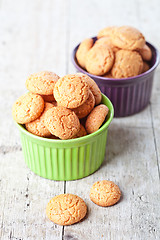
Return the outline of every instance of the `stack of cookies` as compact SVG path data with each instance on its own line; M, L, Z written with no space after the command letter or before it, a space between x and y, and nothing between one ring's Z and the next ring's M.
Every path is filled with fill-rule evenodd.
M99 88L93 79L84 74L79 73L75 74L70 74L60 78L56 73L44 71L30 75L26 81L26 88L30 91L17 99L13 106L12 111L13 118L17 123L24 124L28 131L38 136L57 139L56 138L65 140L84 136L98 130L103 123L109 111L106 105L100 103L102 96Z
M126 78L135 76L149 70L149 62L152 57L152 51L146 43L145 38L141 32L135 28L129 26L115 27L114 26L105 28L100 31L97 36L97 39L94 43L93 39L89 38L82 41L77 50L76 55L77 60L79 65L90 73L94 75L101 76L109 78Z

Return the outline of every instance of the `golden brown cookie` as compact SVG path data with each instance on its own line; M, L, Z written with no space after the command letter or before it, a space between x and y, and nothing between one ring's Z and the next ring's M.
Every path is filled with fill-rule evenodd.
M17 99L15 103L13 104L12 111L13 119L18 123L24 124L32 121L36 119L40 116L43 111L44 107L44 102L43 98L39 95L31 93L26 93Z
M142 57L143 60L146 61L150 61L152 57L152 52L150 48L149 48L147 44L145 44L140 50L139 48L139 52Z
M79 132L72 138L77 138L82 137L87 135L87 133L83 125L81 123L80 125L80 129Z
M104 37L102 37L98 39L95 43L95 45L102 45L106 44L109 45L113 52L116 52L121 49L119 48L113 44L113 43L110 37L108 36Z
M143 64L143 68L142 73L143 73L149 70L149 68L150 68L148 63L144 61Z
M54 86L57 81L59 78L60 77L56 74L52 72L44 71L36 73L30 75L26 81L26 87L30 92L45 95L52 95L53 93Z
M91 112L95 105L95 99L93 94L90 90L89 92L89 96L87 100L81 105L77 108L72 109L78 117L80 119L84 118L85 117Z
M76 55L77 60L80 66L85 69L85 63L86 55L89 50L93 45L93 39L89 38L87 39L86 39L83 41L82 41L77 50Z
M59 79L55 85L54 92L54 96L57 102L58 106L63 106L69 108L76 108L83 104L88 98L89 96L89 89L88 84L84 81L82 77L75 74L69 74Z
M59 107L54 107L50 109L46 112L44 122L47 129L54 135L60 138L61 139L69 139L76 135L80 129L80 123L78 118L76 114L72 111L71 110L64 107L58 106Z
M99 181L94 183L90 191L90 197L91 201L92 201L96 204L103 207L111 206L118 202L121 196L121 192L119 188L115 183L111 181L103 180L104 181Z
M112 73L113 78L125 78L135 76L140 74L141 73L142 73L143 66L143 62L142 58L139 53L135 51L125 50L119 50L119 51L115 53L115 61L113 66L111 70L111 75Z
M44 121L46 112L51 108L54 107L53 104L45 102L44 109L44 110L41 116L35 120L31 122L30 122L25 125L27 130L32 133L39 136L44 137L50 137L52 135L46 127L45 128Z
M70 194L61 194L57 196L56 196L49 201L46 208L46 214L49 219L55 223L61 225L71 225L78 222L85 217L85 216L87 212L87 207L85 203L81 198L76 195Z
M143 35L140 31L135 28L128 26L124 26L120 27L117 27L111 35L112 41L114 45L120 48L130 50L135 50L140 49L144 46L145 42L145 39Z
M111 27L107 27L99 31L98 35L97 36L98 39L104 37L111 37L111 36L117 27L113 26L109 26Z
M102 104L101 104L97 106L96 106L88 116L86 121L85 126L87 133L89 133L89 134L94 132L98 130L104 121L109 111L108 107L106 105Z
M111 69L114 62L114 55L112 49L107 45L102 45L98 44L100 45L94 45L88 52L86 56L86 68L89 73L96 75L103 75L109 71Z
M102 97L101 92L98 86L94 80L87 75L82 73L77 73L77 75L81 76L86 82L87 83L95 98L95 104L98 105L101 101Z
M53 94L49 95L41 95L43 98L45 102L51 102L49 103L55 102L55 98L54 98Z

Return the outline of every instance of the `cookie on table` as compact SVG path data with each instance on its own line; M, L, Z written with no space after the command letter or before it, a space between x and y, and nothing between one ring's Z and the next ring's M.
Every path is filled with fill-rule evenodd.
M134 50L141 49L145 44L145 39L143 35L140 31L133 27L127 26L121 26L116 28L111 36L113 44L118 47L123 49L130 50Z
M150 48L149 48L147 44L145 44L140 50L139 48L139 52L142 57L143 60L146 61L150 61L152 57L152 52Z
M111 70L111 75L112 73L113 78L124 78L136 76L142 73L143 65L143 61L141 56L138 52L134 51L126 50L119 50L119 51L115 53L115 61L113 66Z
M47 71L43 71L41 72L40 72L32 74L27 78L26 83L26 87L30 92L45 95L51 95L53 94L53 90L56 82L58 81L59 77L58 75L52 72Z
M109 26L111 27L108 27L101 29L98 33L97 37L98 39L104 37L111 37L111 36L117 27L113 26Z
M61 139L70 139L79 132L80 128L80 123L78 118L76 114L72 111L71 110L61 106L56 106L58 107L54 107L48 110L45 115L44 123L46 127L51 133L52 134L60 138Z
M44 121L46 113L50 108L54 107L54 105L50 103L45 102L44 109L44 110L41 116L35 120L31 122L25 124L27 130L32 133L38 136L45 137L51 137L52 134L50 132L45 126Z
M54 96L57 102L58 106L63 106L69 108L76 108L83 104L88 98L89 96L89 88L88 84L84 81L83 77L79 76L75 74L69 74L59 79L55 85L54 90Z
M93 39L89 38L88 38L84 40L83 40L79 46L76 53L76 57L78 62L81 67L85 69L85 61L86 55L89 50L93 45Z
M88 85L93 94L95 98L95 105L98 105L101 101L102 98L101 91L95 81L87 75L82 73L78 73L75 75L78 75L82 77L82 79L84 79Z
M92 133L98 130L104 121L109 111L108 107L106 105L102 104L101 104L97 106L96 106L88 116L86 120L85 127L86 130L88 134Z
M91 112L95 105L95 99L93 94L90 90L89 92L89 96L88 98L83 104L76 108L72 109L78 117L80 119L84 118L85 117Z
M86 56L86 68L89 73L96 75L103 75L109 71L112 67L114 62L114 55L112 49L108 46L110 45L94 45L88 52Z
M46 214L49 219L55 223L61 225L71 225L78 222L84 218L87 212L87 207L83 199L76 195L72 194L60 194L51 199L47 205L46 210Z
M148 63L144 61L143 63L143 67L142 72L143 73L149 70L150 68Z
M87 133L83 125L81 124L80 123L80 128L79 132L75 135L74 136L73 138L77 138L82 137L87 135Z
M44 107L44 102L43 98L39 95L31 93L26 93L17 99L15 103L13 104L12 111L13 118L16 122L21 124L25 124L29 122L33 121L39 117L43 111Z
M104 207L111 206L118 202L119 201L121 196L121 192L119 188L114 182L105 180L100 181L96 182L95 182L92 187L90 191L90 197L91 201L100 206Z

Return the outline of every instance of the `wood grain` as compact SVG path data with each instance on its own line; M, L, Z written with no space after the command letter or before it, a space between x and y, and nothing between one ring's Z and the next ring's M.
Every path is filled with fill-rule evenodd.
M25 80L29 74L43 70L53 71L62 76L68 73L74 73L75 70L71 62L71 54L74 47L85 38L95 36L100 29L109 25L131 25L140 29L149 41L160 49L159 41L160 37L159 26L160 19L159 10L159 0L150 1L138 0L134 1L116 0L103 1L93 0L73 0L21 1L1 0L0 5L0 97L1 106L0 117L1 121L0 130L0 239L5 240L9 239L38 240L44 239L49 240L74 240L105 239L119 240L160 239L160 206L159 202L160 196L160 113L159 109L160 99L160 66L156 70L151 101L148 107L140 113L133 116L119 119L114 119L109 129L105 160L99 170L90 176L80 180L67 182L50 181L37 176L28 169L24 162L19 135L11 116L11 107L16 98L25 92ZM48 220L45 213L46 204L52 197L64 192L76 194L84 199L88 207L88 213L85 219L79 223L71 226L63 227L56 225ZM122 191L122 197L120 202L112 207L106 208L99 207L90 201L89 192L93 183L101 179L108 179L116 182Z

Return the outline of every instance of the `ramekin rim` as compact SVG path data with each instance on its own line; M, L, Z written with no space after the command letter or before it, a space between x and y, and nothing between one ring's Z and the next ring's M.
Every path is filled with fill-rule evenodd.
M150 42L146 41L147 44L149 45L155 50L156 54L156 60L154 64L150 69L145 72L133 77L123 78L108 78L101 76L91 74L84 69L79 66L75 59L75 54L77 49L80 44L80 43L73 49L71 57L72 62L75 67L81 72L83 72L83 73L88 75L92 78L97 78L97 80L100 80L106 82L106 83L109 82L126 82L130 80L135 80L136 78L136 80L152 72L158 65L160 61L160 57L158 49L152 44ZM91 37L92 39L96 39L96 37Z
M114 116L114 108L112 103L109 98L102 93L103 98L107 99L108 102L108 106L109 104L111 109L110 114L110 116L108 120L95 132L82 137L70 139L65 140L57 139L53 139L41 137L31 133L24 128L23 124L20 124L16 122L15 123L19 129L27 135L35 139L35 140L44 141L42 142L57 143L61 144L68 143L66 144L71 143L82 142L88 139L92 139L91 138L100 134L107 128L108 128Z

